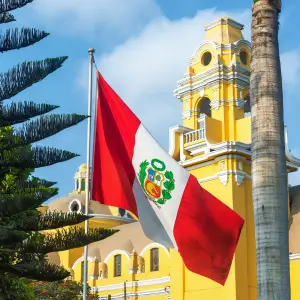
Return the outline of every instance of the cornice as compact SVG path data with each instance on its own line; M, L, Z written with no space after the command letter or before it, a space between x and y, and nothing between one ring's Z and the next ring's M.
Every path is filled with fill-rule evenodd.
M290 150L289 151L288 136L288 131L286 125L284 129L285 141L285 150L286 156L290 161L290 162L298 167L300 166L300 159L297 158L293 156Z
M225 171L218 172L214 175L209 177L198 179L199 184L200 183L204 183L205 182L219 179L224 186L225 186L228 184L229 180L229 175L234 175L235 180L238 186L239 186L243 183L244 179L252 180L251 179L251 175L243 171L235 170L223 170Z
M199 163L185 168L185 169L189 171L203 167L211 165L217 163L222 160L229 159L234 159L242 161L246 164L251 164L251 161L249 160L245 157L241 155L235 154L224 154L226 155L221 155L208 161L202 162Z
M297 254L290 254L289 259L292 260L300 260L300 253L295 253Z
M128 281L126 282L126 286L127 288L138 287L136 288L141 287L153 285L165 284L170 282L170 276L166 276L166 277L157 278L144 280ZM92 291L97 292L111 291L123 289L124 285L124 283L119 283L121 284L116 284L101 286L92 287Z
M107 220L122 221L124 223L131 223L136 222L136 220L129 218L117 216L113 216L104 214L88 214L88 216L92 216L93 218L90 220Z
M128 299L137 299L145 297L160 296L164 295L168 296L170 293L169 287L168 289L167 287L165 288L156 289L150 290L133 292L129 291L126 294ZM111 299L114 300L124 299L124 293L121 293L117 294L111 295ZM99 299L102 300L107 300L108 298L108 296L99 296ZM92 290L93 292L93 287Z
M239 85L245 87L243 88L248 88L250 83L249 80L249 76L248 76L234 72L227 74L223 72L221 73L212 75L205 78L197 82L183 86L179 87L180 88L175 89L174 94L175 97L179 98L179 99L192 92L198 91L201 89L208 88L220 83L220 81L224 81L228 83L231 82L235 82Z
M234 69L232 66L227 66L222 64L216 63L210 69L205 71L201 73L196 74L192 76L188 74L186 74L183 78L183 79L177 81L177 82L178 87L184 86L184 85L197 82L197 81L202 80L206 78L215 73L223 72L228 73L232 72L239 73L248 77L250 76L250 73L248 69L238 64L234 65Z
M238 29L239 30L243 30L245 26L237 22L232 19L228 18L219 18L219 19L209 24L204 27L205 31L206 31L220 25L230 25Z
M189 60L189 64L192 65L193 60L195 59L201 49L208 45L213 47L216 50L224 50L222 49L231 50L237 50L243 43L250 51L251 47L251 43L249 41L242 39L244 40L240 40L234 43L228 44L222 44L207 40L199 44L195 49Z

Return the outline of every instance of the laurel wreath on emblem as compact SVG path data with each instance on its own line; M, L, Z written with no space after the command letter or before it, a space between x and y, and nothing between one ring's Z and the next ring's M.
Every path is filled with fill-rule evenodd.
M175 184L174 175L172 171L165 171L166 167L165 162L155 158L151 160L151 164L146 160L140 164L140 170L138 174L138 177L143 190L149 200L150 200L159 207L165 203L172 198L171 193L175 188ZM151 186L153 192L149 194L149 189L147 189L147 184Z

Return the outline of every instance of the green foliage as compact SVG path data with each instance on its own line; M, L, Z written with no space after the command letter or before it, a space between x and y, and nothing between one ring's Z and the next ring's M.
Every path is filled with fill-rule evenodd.
M30 283L35 295L35 299L40 300L56 299L57 300L77 300L82 299L81 293L83 288L82 284L71 280L66 280L68 281L50 282L51 283L45 282L34 282ZM90 295L90 288L88 285L88 292ZM89 297L89 299L96 299L96 297Z
M3 13L1 14L0 15L0 24L2 24L11 22L15 21L15 19L13 15L9 13Z
M73 227L67 231L64 226L72 226L85 221L88 217L78 214L66 214L59 212L50 212L43 215L38 210L41 204L57 194L58 190L52 182L31 176L35 168L47 166L68 160L76 156L74 153L45 146L31 146L31 144L45 139L79 123L87 118L87 116L75 114L60 115L47 113L59 107L55 105L43 104L36 104L32 102L15 102L8 104L4 104L5 100L9 99L31 86L39 82L61 67L68 57L63 56L54 58L47 58L41 61L24 62L0 74L0 299L30 300L35 299L51 299L48 294L46 298L35 298L30 291L31 286L24 284L23 277L35 280L52 282L65 279L70 273L62 267L50 263L47 259L47 253L80 247L105 238L115 233L115 230L98 229L90 230L87 235L82 228ZM29 46L44 39L49 33L35 29L27 28L20 29L16 28L6 30L0 33L0 52L8 51ZM15 18L9 12L32 2L34 0L0 0L0 24L12 22ZM71 289L60 290L61 299L67 300L73 287L78 295L78 287L73 283ZM51 229L56 229L56 233L52 235L40 232Z
M64 62L68 57L64 57L52 58L46 59L42 61L26 62L23 63L14 67L7 72L3 73L0 73L0 101L11 98L27 88L38 82L42 80L47 76L61 67Z
M10 275L6 275L2 278L4 285L3 283L0 287L0 300L34 300L36 299L33 288L29 285L28 284L27 280L25 279L18 278Z
M49 33L30 28L22 28L20 31L17 27L13 29L7 29L4 33L0 32L0 52L2 52L9 51L14 49L18 49L32 45L37 42L49 35Z
M32 0L0 0L0 13L4 13L10 11L20 8L34 1Z

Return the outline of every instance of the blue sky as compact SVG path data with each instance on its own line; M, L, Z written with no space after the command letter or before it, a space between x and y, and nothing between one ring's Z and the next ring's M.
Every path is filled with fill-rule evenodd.
M46 80L19 94L14 100L26 100L60 105L57 113L87 113L87 74L88 48L94 47L97 64L100 70L113 87L141 119L161 144L167 149L168 145L168 127L181 123L181 109L179 101L172 96L177 80L181 79L188 64L188 59L196 47L204 38L203 26L223 15L231 17L245 25L244 35L246 39L250 39L251 6L252 0L242 1L232 0L228 1L214 0L209 1L189 0L51 0L36 0L14 13L18 21L11 26L25 26L35 27L51 33L46 39L29 48L2 54L1 71L5 70L19 62L63 55L68 55L69 59L61 69L49 76ZM300 23L298 14L300 7L299 0L286 0L284 4L280 24L280 43L284 81L285 122L289 130L290 147L294 154L300 157L299 120L300 102L298 90L300 74L300 42L298 30ZM70 161L37 170L36 175L51 180L57 181L61 196L66 195L74 188L73 176L78 166L86 160L86 121L76 126L39 143L76 152L82 156ZM291 176L291 184L300 184L300 173Z

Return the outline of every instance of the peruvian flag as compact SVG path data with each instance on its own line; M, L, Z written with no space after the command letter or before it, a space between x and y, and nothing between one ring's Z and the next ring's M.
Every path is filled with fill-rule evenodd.
M132 212L138 217L145 235L153 241L161 244L168 248L174 248L178 250L187 268L193 272L209 278L223 285L227 279L244 220L236 213L200 186L196 178L177 163L155 140L136 116L120 98L98 72L98 99L95 126L95 132L93 162L93 175L92 198L106 205L118 207Z

